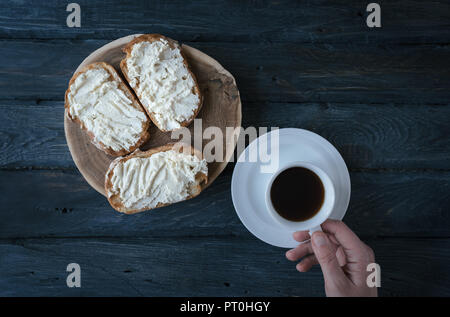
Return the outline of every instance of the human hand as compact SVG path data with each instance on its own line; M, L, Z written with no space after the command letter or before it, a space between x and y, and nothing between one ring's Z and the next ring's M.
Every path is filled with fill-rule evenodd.
M302 258L296 267L299 272L307 272L314 264L320 264L324 278L326 295L331 297L344 296L377 296L377 287L368 288L366 280L369 273L371 272L367 272L367 264L376 262L373 250L362 242L354 232L346 226L343 222L335 220L327 220L321 225L323 232L313 232L312 239L307 231L298 231L293 234L295 240L301 242L308 241L286 252L287 259L293 261L297 261Z

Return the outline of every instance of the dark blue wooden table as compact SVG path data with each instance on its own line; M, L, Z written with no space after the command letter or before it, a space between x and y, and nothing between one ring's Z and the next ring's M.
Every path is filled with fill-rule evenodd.
M161 33L199 49L216 59L235 76L242 96L243 126L295 127L309 129L327 138L337 147L349 166L352 182L352 197L345 221L375 252L382 271L380 294L385 296L422 295L450 295L450 6L448 1L380 1L382 28L368 28L366 22L368 1L178 1L77 1L81 7L81 28L68 28L66 22L68 1L1 1L0 9L0 296L38 295L256 296L324 296L322 274L318 267L301 275L284 256L284 250L267 245L253 237L240 222L231 203L230 186L233 164L198 198L158 210L129 216L116 213L104 198L87 184L75 167L66 144L63 128L63 102L65 89L74 70L87 55L111 40L134 33ZM81 265L82 288L66 287L66 267L71 261Z

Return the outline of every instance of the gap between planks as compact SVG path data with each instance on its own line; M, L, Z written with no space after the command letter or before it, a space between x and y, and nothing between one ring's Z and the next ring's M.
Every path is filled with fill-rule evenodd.
M404 168L348 168L349 172L354 173L396 173L400 172L421 173L445 173L450 172L450 169L434 168L410 168L412 169ZM66 171L75 172L79 170L75 166L67 167L62 167L54 166L56 167L48 166L0 166L0 171L12 172L31 171ZM227 166L223 173L225 173L232 167ZM233 164L232 162L228 164Z
M350 104L355 105L371 105L385 107L385 106L389 107L406 106L410 105L413 106L422 106L426 107L441 106L449 106L450 103L428 102L421 102L417 103L407 102L400 102L396 101L392 102L376 102L366 101L368 102L354 101L349 102L343 101L306 101L302 100L296 101L289 101L269 100L271 99L263 100L258 100L246 99L246 96L241 96L241 101L250 104L296 104L301 105L322 104L326 105L327 104L346 105ZM17 97L5 98L4 96L0 96L0 106L4 103L13 102L22 102L30 105L31 106L35 105L38 106L44 103L48 103L55 102L62 103L66 101L62 98L44 98L29 96L21 98L22 97Z
M19 237L0 238L0 245L4 244L23 245L20 242L35 240L97 240L106 242L111 241L117 243L127 244L127 242L131 242L134 244L145 243L151 240L198 240L211 238L216 239L222 239L226 240L233 239L239 239L239 241L259 241L257 238L248 234L242 235L241 234L227 233L228 234L186 235L171 235L167 236L163 235L143 235L135 236L137 235L97 236L41 236ZM423 236L419 235L415 236L397 235L399 236L389 235L366 235L360 234L358 237L362 240L389 240L393 239L412 240L445 240L450 239L450 236Z

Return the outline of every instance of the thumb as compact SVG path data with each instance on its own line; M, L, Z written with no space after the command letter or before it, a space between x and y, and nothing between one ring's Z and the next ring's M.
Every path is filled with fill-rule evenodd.
M321 267L324 277L325 283L328 284L341 285L347 282L347 278L340 266L334 249L331 242L325 233L321 232L315 232L312 236L312 248L317 259Z

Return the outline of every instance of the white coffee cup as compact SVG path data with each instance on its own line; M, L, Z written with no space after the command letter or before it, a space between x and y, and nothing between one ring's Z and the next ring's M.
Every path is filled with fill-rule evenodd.
M335 202L335 190L334 185L331 179L323 170L312 163L308 162L292 162L278 169L271 177L266 190L266 204L269 211L274 220L287 229L293 232L296 231L309 231L310 235L316 231L321 231L321 224L327 220L333 210ZM322 183L324 188L324 200L320 209L314 216L304 221L291 221L284 218L278 214L273 205L271 199L271 194L270 192L274 181L281 172L293 167L302 167L308 169L317 175Z

